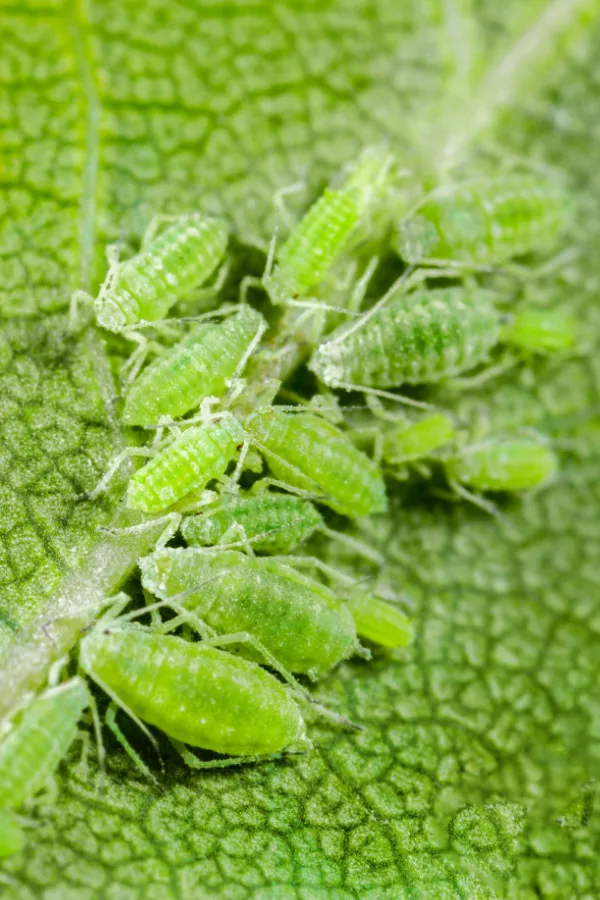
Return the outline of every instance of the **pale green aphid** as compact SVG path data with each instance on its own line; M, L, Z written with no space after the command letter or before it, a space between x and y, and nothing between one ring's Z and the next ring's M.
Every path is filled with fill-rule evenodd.
M107 277L94 304L98 324L111 331L118 332L127 327L143 321L160 321L178 300L188 295L214 272L222 260L226 250L229 228L224 219L210 218L196 213L177 217L156 217L150 225L143 242L142 249L131 259L120 262L112 260ZM171 224L156 236L160 222L172 220Z
M169 736L188 764L196 768L218 767L285 750L294 751L310 747L302 716L289 691L273 676L256 664L211 646L211 640L196 643L122 623L118 619L109 625L101 623L81 641L80 665L83 671L109 695L115 704L129 714L149 736L143 722L156 726ZM240 758L203 763L185 749L185 744ZM114 706L107 714L107 722L128 753L143 770L148 771L117 727Z
M382 457L388 464L400 466L427 458L453 441L456 433L454 423L448 415L441 413L434 413L408 424L402 423L386 433L382 442Z
M239 374L260 337L267 327L263 317L249 306L242 306L239 311L221 323L198 326L178 344L158 357L133 383L128 390L122 417L127 425L144 425L153 423L161 416L179 417L196 407L208 396L222 396L235 376Z
M54 772L77 736L79 720L90 699L85 683L78 677L55 687L49 688L33 701L20 716L16 723L0 742L0 856L20 850L24 840L18 821L11 813L34 800L37 794L48 785Z
M321 501L340 513L353 517L386 511L387 503L384 480L378 466L354 446L345 434L328 421L310 413L286 413L272 407L257 411L248 417L244 425L257 446L265 455L276 478L289 485L313 493L317 492Z
M289 553L323 526L323 520L317 509L308 500L284 494L264 493L258 496L235 498L213 510L208 510L185 520L181 527L181 533L189 546L207 546L230 543L241 539L249 545L252 550L261 553Z
M539 439L515 436L516 437L494 438L467 447L459 454L445 461L445 470L449 483L458 494L472 500L472 495L463 491L464 487L483 492L522 492L540 488L552 480L558 469L558 460L554 452Z
M509 316L509 323L504 326L501 337L502 341L521 351L533 353L548 354L570 350L575 345L577 338L577 331L576 322L573 317L558 311L531 308L521 310L514 314Z
M370 641L387 648L392 649L406 646L414 640L414 631L411 621L396 607L362 590L355 589L350 592L347 602L347 606L352 614L358 635Z
M346 606L330 589L276 558L252 558L235 551L209 551L193 548L164 548L140 561L143 586L153 594L165 600L175 599L196 613L199 618L219 634L248 633L288 671L323 676L342 660L360 650L352 617ZM264 651L247 642L239 646L239 651L248 659L265 662Z
M334 266L348 246L359 225L363 222L371 200L380 188L390 163L390 158L375 151L365 151L340 187L333 190L327 189L308 211L277 253L275 264L271 272L271 261L274 249L274 242L271 249L263 283L273 303L284 304L307 295L330 274Z
M219 420L204 426L192 426L171 441L130 478L127 493L127 506L150 513L160 512L193 492L201 491L212 480L222 475L232 460L239 446L244 444L246 437L244 430L232 414L224 414Z
M437 189L423 199L414 212L401 222L394 243L399 255L409 263L444 261L474 262L480 264L496 264L521 255L551 249L564 229L571 209L570 199L564 190L554 183L534 175L505 175L500 177L475 179Z

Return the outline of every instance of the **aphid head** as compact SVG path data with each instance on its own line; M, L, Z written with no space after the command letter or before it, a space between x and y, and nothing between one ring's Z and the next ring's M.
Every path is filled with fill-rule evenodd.
M407 264L416 264L429 255L432 249L441 240L434 224L422 215L416 214L402 221L398 228L395 243L396 251Z
M225 413L219 420L218 424L224 431L228 433L237 444L242 444L245 440L247 436L245 430L235 416L230 413Z
M123 330L124 327L132 323L119 304L118 304L113 296L109 294L104 296L101 295L94 302L94 308L98 325L110 331L117 333Z

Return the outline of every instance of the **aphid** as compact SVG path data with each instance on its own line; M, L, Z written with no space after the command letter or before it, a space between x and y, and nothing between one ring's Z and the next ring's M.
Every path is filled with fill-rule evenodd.
M471 488L476 491L509 492L521 492L539 488L550 482L558 470L558 460L553 451L538 438L518 437L495 438L464 448L461 453L445 461L445 469L449 484L457 494L473 501L473 496L466 488Z
M430 290L418 290L411 293L391 293L388 302L374 311L368 311L358 322L337 328L314 354L308 366L326 385L333 387L352 385L374 388L398 387L403 384L433 383L472 368L486 359L491 348L498 342L501 331L500 318L493 305L493 293L481 289L467 290L460 286Z
M0 809L0 859L13 855L23 850L26 842L24 832L17 817L11 812ZM0 874L0 881L2 877Z
M455 436L455 427L451 418L444 413L435 413L423 417L419 420L410 424L402 423L385 434L382 443L382 454L385 461L393 465L402 465L429 457L437 451L451 442Z
M552 353L570 350L575 345L577 328L574 318L558 311L538 309L523 309L513 315L509 316L509 323L504 326L501 337L502 341L521 351L535 353Z
M21 716L18 722L6 735L0 744L0 849L6 856L12 846L19 850L24 838L19 837L19 823L9 813L32 801L41 789L45 787L78 734L78 723L84 710L89 704L90 698L84 682L79 677L47 690L34 700Z
M493 178L472 180L436 190L426 197L413 213L400 224L394 243L399 255L409 263L455 260L483 264L501 263L513 257L551 248L565 227L571 205L567 194L556 184L532 175L510 175Z
M125 262L112 261L106 279L94 304L98 325L116 333L141 321L155 321L163 319L173 305L203 283L214 272L224 256L229 230L225 220L195 213L178 217L161 233L155 236L157 225L167 217L157 217L150 225L138 254Z
M230 503L186 519L180 530L189 546L208 546L226 543L242 539L249 544L253 551L265 553L288 553L311 536L316 530L323 527L323 519L315 507L308 500L284 494L264 493L258 496L236 498Z
M140 561L143 587L164 600L177 599L185 593L185 600L179 600L219 634L249 633L288 671L323 676L342 660L359 650L353 619L346 605L325 585L300 573L277 558L252 558L235 551L212 552L193 548L165 548ZM250 642L236 648L248 659L264 662L264 657Z
M255 663L218 649L208 640L201 643L192 643L174 636L155 633L116 621L110 627L101 623L81 641L80 664L84 672L147 732L141 720L158 727L173 740L187 763L199 768L236 763L236 759L203 764L183 747L178 747L178 742L223 754L245 757L275 753L282 750L306 749L310 746L302 716L290 693L278 680ZM113 714L110 718L106 719L129 754L143 766L119 730Z
M127 506L150 513L159 512L193 492L201 491L211 480L222 475L235 455L236 449L245 442L246 435L242 427L233 415L226 413L217 421L205 426L191 427L177 437L133 475L129 482L127 493Z
M273 303L284 304L296 298L305 296L317 285L324 280L340 257L365 215L372 195L377 192L388 170L391 160L376 152L366 151L338 190L327 189L308 211L278 252L275 265L270 272L273 244L271 250L263 283Z
M368 640L390 649L407 646L414 640L414 631L410 619L394 606L361 590L353 589L350 594L347 601L347 606L352 614L358 635Z
M242 306L239 311L221 323L199 326L174 347L160 356L134 381L128 391L122 418L127 425L141 425L153 423L161 416L180 417L198 405L206 396L223 396L231 379L240 372L261 335L267 327L263 317L249 306Z
M339 512L352 517L385 511L387 504L384 480L377 465L353 445L345 434L328 421L309 413L287 414L272 407L254 412L245 422L245 426L257 446L264 454L275 477L289 485L313 493L318 490L320 500Z

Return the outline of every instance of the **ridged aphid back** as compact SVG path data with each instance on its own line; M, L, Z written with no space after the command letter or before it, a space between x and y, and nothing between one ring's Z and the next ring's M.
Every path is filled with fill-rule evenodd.
M318 348L308 366L326 384L333 387L349 383L364 387L387 388L409 384L432 383L467 370L484 361L490 349L499 339L500 321L492 303L493 295L483 290L472 291L456 287L391 296L389 303L363 322L340 327Z

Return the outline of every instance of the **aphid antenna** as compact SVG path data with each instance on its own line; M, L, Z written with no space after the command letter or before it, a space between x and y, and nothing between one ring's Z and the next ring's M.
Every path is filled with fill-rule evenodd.
M164 547L169 540L175 535L180 525L183 516L175 511L136 525L123 527L97 526L96 532L117 536L131 534L138 534L141 530L145 530L149 527L165 522L166 526L157 540L155 547L158 549Z
M376 565L381 567L385 564L385 560L382 554L355 538L342 532L338 532L323 525L317 528L330 539L345 545L360 555L374 563Z
M355 319L361 315L346 308L326 304L317 300L300 300L290 299L286 301L286 306L298 307L299 308L313 309L321 311L334 312L342 314Z
M343 382L336 383L336 388L351 392L356 392L393 401L397 403L429 411L434 411L439 412L441 408L433 404L422 401L418 401L408 397L379 389Z
M333 580L350 587L354 587L359 583L358 580L333 567L328 565L315 556L279 555L273 558L292 567L305 567L315 569Z
M225 317L230 315L239 310L239 304L224 304L218 308L193 316L188 316L168 318L154 321L148 320L144 320L124 327L121 332L123 336L129 338L129 334L135 335L138 330L149 328L159 328L172 325L197 323L216 318ZM132 336L131 340L137 340L138 338Z

